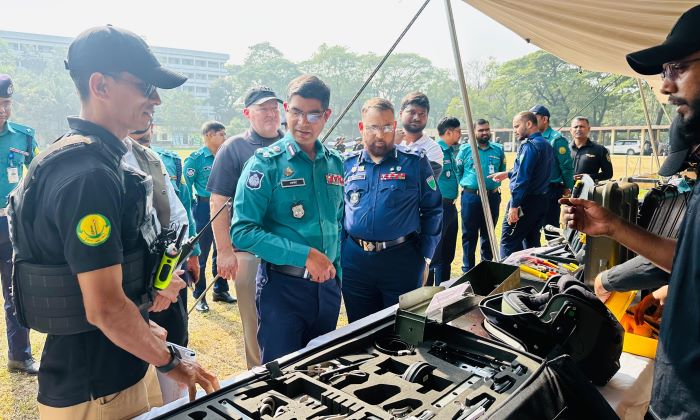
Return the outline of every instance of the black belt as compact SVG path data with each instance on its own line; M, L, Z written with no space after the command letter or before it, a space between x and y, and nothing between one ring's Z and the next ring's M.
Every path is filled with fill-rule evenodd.
M210 201L210 197L206 197L198 195L195 195L196 198L198 202L208 202Z
M463 188L463 192L464 192L472 194L479 194L479 190L477 189ZM488 194L500 193L499 188L494 188L496 189L488 190L487 191Z
M454 205L456 199L449 199L443 198L442 200L443 204L447 204Z
M283 274L294 277L309 279L312 277L306 268L293 266L289 265L278 265L270 263L267 263L270 270Z
M565 186L563 182L559 183L560 182L556 182L554 183L550 183L550 187L552 186L561 187L565 187Z
M401 244L410 240L416 237L415 233L410 234L390 241L367 241L351 236L349 237L360 246L364 251L371 252L380 252Z

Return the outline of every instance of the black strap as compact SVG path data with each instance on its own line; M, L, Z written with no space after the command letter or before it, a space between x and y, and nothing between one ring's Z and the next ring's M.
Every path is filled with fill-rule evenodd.
M174 159L175 166L176 170L176 184L179 186L182 182L182 178L183 170L182 165L182 161L179 157Z

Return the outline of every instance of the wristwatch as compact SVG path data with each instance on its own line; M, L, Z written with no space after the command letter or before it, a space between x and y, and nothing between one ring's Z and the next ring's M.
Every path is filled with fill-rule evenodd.
M181 361L181 356L178 349L174 346L168 342L167 348L171 356L170 361L165 365L156 367L157 370L162 373L168 373L179 365Z

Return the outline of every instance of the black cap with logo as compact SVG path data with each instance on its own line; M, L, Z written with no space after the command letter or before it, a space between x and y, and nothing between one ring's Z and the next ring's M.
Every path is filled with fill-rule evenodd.
M0 98L10 98L13 94L13 84L11 79L9 75L5 74L0 74Z
M68 58L65 63L66 69L70 70L72 76L90 74L95 72L108 73L128 72L147 83L163 89L171 89L182 85L188 79L183 75L162 67L146 43L137 35L127 30L108 25L88 29L77 36L69 47Z
M249 89L244 99L244 106L247 108L252 105L258 105L273 99L280 103L284 102L277 97L274 91L268 87L262 86L256 86Z

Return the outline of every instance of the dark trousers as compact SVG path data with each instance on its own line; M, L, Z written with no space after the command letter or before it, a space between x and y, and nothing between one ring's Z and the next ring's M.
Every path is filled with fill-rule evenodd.
M213 233L210 225L204 232L200 239L199 243L201 251L199 258L200 272L200 279L196 284L193 296L197 299L206 289L207 284L206 273L206 266L210 251L213 248L212 263L212 278L216 278L217 274L216 262L217 256L216 247L213 245ZM196 200L194 207L194 213L193 215L198 233L209 222L210 216L209 200ZM214 293L222 293L229 290L228 282L224 279L218 279L213 287Z
M0 217L0 278L2 285L4 304L6 327L6 332L8 343L8 360L23 361L31 358L31 348L29 340L29 330L21 326L15 314L15 308L11 297L12 277L12 247L9 236L7 220L7 217Z
M167 341L185 347L188 345L188 325L187 288L184 288L179 291L179 296L178 301L170 305L167 309L160 312L150 312L149 319L167 330ZM189 283L189 273L185 272L183 280Z
M545 225L551 225L559 228L560 210L561 210L560 205L558 201L562 196L565 188L563 184L550 184L548 193L547 197L548 207L547 213L545 217Z
M466 192L462 193L461 203L462 223L462 237L463 257L462 272L465 273L475 266L475 254L477 245L477 241L480 236L481 244L481 260L492 260L493 256L482 205L479 195ZM501 201L501 196L500 192L493 192L488 195L491 216L494 228L497 223Z
M313 339L335 329L339 314L341 299L340 283L337 277L320 284L307 279L286 275L269 269L269 264L262 262L258 268L256 279L256 305L258 316L258 326L257 337L261 352L261 360L263 364L303 348Z
M514 252L529 248L540 246L541 231L548 208L546 201L547 194L542 194L538 195L529 195L524 198L521 204L523 215L518 222L513 225L508 224L507 215L511 207L510 200L502 224L502 233L500 250L502 259L506 258Z
M427 285L440 285L441 282L449 280L451 273L451 265L454 260L458 227L458 219L457 210L453 200L443 199L443 208L442 231L441 239L438 244L430 264L430 270Z
M341 263L343 276L342 290L349 323L353 322L397 303L400 295L421 287L425 266L425 261L423 257L417 240L409 241L380 252L365 252L352 238L343 239L341 254Z

